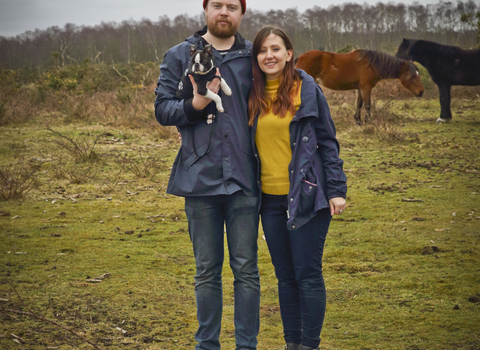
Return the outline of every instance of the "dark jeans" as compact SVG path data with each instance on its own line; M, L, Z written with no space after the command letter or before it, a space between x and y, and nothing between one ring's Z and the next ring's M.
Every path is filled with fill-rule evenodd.
M325 241L331 218L329 208L321 210L308 223L293 231L288 231L286 226L288 205L287 196L283 196L263 194L260 214L263 228L278 282L279 301L284 330L284 338L287 343L301 344L314 348L318 347L320 340L320 335L324 319L326 306L326 291L322 271L322 258Z
M185 197L185 209L188 221L189 233L193 246L196 263L195 288L197 307L197 318L199 326L195 339L198 343L194 349L211 350L220 350L219 338L221 326L223 302L222 281L222 270L224 258L224 223L226 227L226 233L230 259L230 264L234 277L234 295L235 309L234 314L236 350L256 349L259 326L260 287L257 260L257 247L259 217L258 212L258 198L245 196L243 192L239 191L231 195L192 197Z

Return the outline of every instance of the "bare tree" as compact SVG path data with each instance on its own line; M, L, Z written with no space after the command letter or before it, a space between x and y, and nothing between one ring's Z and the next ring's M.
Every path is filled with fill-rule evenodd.
M374 5L349 3L323 8L315 6L301 13L295 8L280 10L273 9L266 12L251 9L244 15L241 33L245 38L252 40L259 29L266 25L274 25L284 28L291 37L297 53L313 49L335 51L350 45L354 47L391 51L405 37L430 40L468 48L477 45L477 27L461 20L463 14L476 14L480 9L480 5L473 0L459 1L441 1L436 4L423 5L416 1L410 5L378 2ZM159 17L157 21L143 19L139 22L131 21L102 23L93 27L79 26L68 24L62 28L53 26L44 30L29 31L10 38L0 37L0 67L9 69L63 66L71 63L78 64L85 62L111 64L152 62L159 64L167 50L180 42L205 25L204 15L200 10L198 16L181 15L171 19L166 16Z

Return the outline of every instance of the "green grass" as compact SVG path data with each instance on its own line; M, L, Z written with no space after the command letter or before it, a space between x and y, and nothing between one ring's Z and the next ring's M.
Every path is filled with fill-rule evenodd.
M39 116L37 122L4 126L0 130L0 166L7 166L16 157L23 157L26 165L34 157L41 159L37 173L40 186L19 200L0 201L0 308L34 312L71 328L104 349L193 349L196 318L193 277L195 268L182 199L165 194L170 168L179 146L178 141L159 138L156 130L81 123L51 125L53 129L76 140L100 137L95 159L82 161L54 142L57 136L41 127ZM346 102L326 93L337 126L349 187L346 212L332 221L324 257L324 273L328 294L327 314L322 335L322 349L409 349L480 349L480 303L469 302L469 297L480 292L480 165L479 152L480 102L473 93L453 101L454 120L450 124L434 125L439 113L438 101L407 98L392 102L386 111L378 108L371 126L353 126L352 100ZM0 348L5 349L91 349L90 345L60 328L27 316L0 311ZM259 349L282 350L283 341L275 278L267 248L260 231L258 243L262 298ZM221 339L223 349L234 349L233 289L227 254L224 269L224 318ZM112 274L96 285L86 280L106 273ZM15 344L12 333L22 338L25 344ZM130 163L120 161L126 154Z

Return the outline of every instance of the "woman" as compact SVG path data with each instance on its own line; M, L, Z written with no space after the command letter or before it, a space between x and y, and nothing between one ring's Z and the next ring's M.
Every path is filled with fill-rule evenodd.
M279 300L287 350L309 350L318 349L326 305L326 292L322 272L322 257L325 240L332 215L341 213L345 210L346 178L342 168L344 163L339 157L339 145L335 135L335 129L326 100L319 86L304 71L294 69L293 45L283 30L270 26L262 29L257 33L253 46L253 85L249 98L249 123L253 128L252 138L259 161L259 174L262 193L260 209L262 225L278 281Z

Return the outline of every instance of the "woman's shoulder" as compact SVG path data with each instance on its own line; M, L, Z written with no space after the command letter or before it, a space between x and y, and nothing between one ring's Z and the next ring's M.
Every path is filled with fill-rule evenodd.
M307 88L307 89L311 89L318 85L313 78L304 71L300 69L296 69L299 74L299 77L301 81L302 87L302 89Z
M320 111L327 103L326 99L321 88L312 77L303 71L304 70L297 69L300 75L301 83L301 93L300 93L302 104L309 114L313 115L317 115L321 114Z
M296 69L299 74L300 79L301 83L301 88L302 92L304 92L308 91L311 93L315 93L316 89L317 89L321 90L319 86L312 77L302 70L300 69Z
M310 79L313 83L314 81L314 79L304 71L305 70L295 68L295 69L299 74L300 79L303 80L309 81Z

